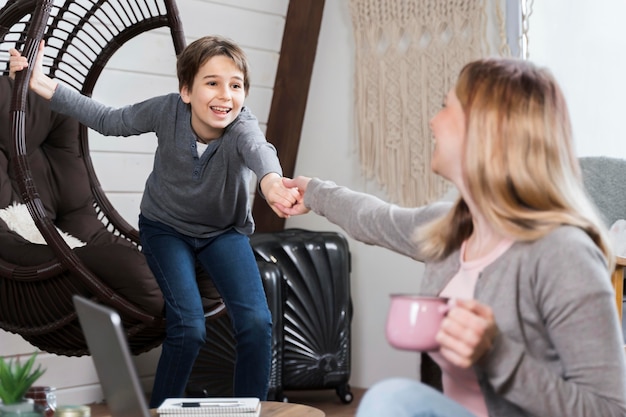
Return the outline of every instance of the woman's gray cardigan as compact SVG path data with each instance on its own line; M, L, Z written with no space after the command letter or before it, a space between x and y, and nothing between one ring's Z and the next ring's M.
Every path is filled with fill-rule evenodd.
M499 331L492 349L474 367L491 417L539 416L588 417L614 417L626 415L626 370L623 338L605 260L601 252L583 230L569 226L562 226L541 239L530 242L517 242L480 274L475 291L475 298L493 309ZM332 183L313 179L306 190L304 202L306 206L341 227L356 240L390 249L419 261L425 261L412 237L415 228L445 214L452 206L448 203L438 203L420 208L404 208L384 202L367 194L358 193ZM426 295L437 295L460 268L460 257L458 251L441 261L427 262L420 291Z

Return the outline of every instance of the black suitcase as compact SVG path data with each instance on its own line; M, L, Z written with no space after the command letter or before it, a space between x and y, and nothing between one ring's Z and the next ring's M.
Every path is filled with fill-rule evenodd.
M187 396L194 397L231 397L233 393L233 381L235 354L235 341L232 330L232 324L228 314L224 314L217 318L206 320L207 339L198 356L187 385ZM280 270L276 265L262 261L257 261L273 321L272 334L272 354L269 385L268 400L283 399L281 384L282 377L283 337L282 329L283 325L284 283Z
M340 234L333 232L321 232L298 229L288 229L278 232L258 233L251 236L251 243L257 257L279 267L286 285L283 324L284 334L282 384L282 390L335 389L342 402L349 403L353 398L349 385L351 350L351 329L352 309L350 289L350 254L347 240Z

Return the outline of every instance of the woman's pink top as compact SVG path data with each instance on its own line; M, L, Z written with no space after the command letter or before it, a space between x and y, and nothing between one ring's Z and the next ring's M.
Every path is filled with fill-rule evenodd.
M462 405L478 417L488 417L488 411L474 371L471 367L467 369L460 368L450 363L438 352L430 352L429 354L442 370L442 382L445 395L453 399ZM465 241L460 249L461 263L460 269L439 295L444 297L469 299L473 298L475 286L480 273L483 269L494 261L511 247L513 240L505 239L500 242L491 252L482 258L466 262L464 261L465 247Z

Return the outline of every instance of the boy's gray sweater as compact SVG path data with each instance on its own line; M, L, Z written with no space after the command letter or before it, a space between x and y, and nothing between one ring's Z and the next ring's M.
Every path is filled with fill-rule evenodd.
M226 230L233 228L244 234L251 234L254 230L250 199L250 184L253 171L259 181L270 172L283 174L274 146L267 142L255 118L245 106L239 115L226 129L223 136L211 142L202 156L198 157L196 146L196 137L191 126L191 115L189 106L182 101L179 94L170 94L118 109L107 107L60 84L51 99L51 106L54 111L72 116L85 125L105 135L124 136L136 135L147 132L155 132L158 138L158 146L155 154L153 169L147 180L141 204L141 213L151 220L161 222L172 227L184 235L202 238L219 234Z

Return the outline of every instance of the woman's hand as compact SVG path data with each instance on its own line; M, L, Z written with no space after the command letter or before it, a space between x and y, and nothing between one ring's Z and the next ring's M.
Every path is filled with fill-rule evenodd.
M437 341L441 344L440 353L449 361L460 368L468 368L475 364L484 354L490 350L498 331L491 308L474 300L457 299L445 318L437 335Z
M40 43L31 76L29 86L34 92L46 99L51 99L58 84L58 83L47 76L43 71L44 42L43 39ZM13 48L9 49L9 77L14 79L16 73L28 67L28 62L26 57L22 56L20 52Z

